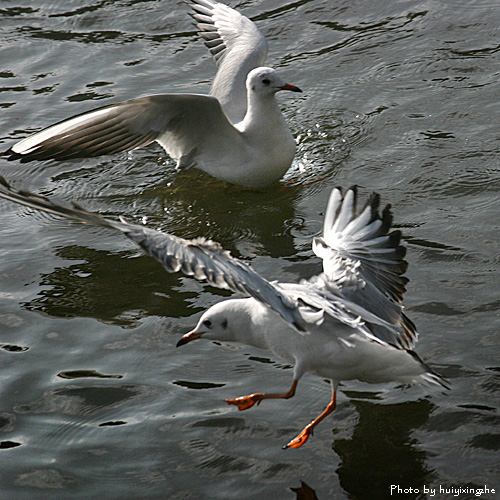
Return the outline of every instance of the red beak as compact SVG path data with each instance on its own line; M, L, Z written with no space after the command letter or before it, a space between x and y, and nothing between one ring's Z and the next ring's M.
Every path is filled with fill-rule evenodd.
M203 333L193 332L195 331L190 331L181 338L176 345L176 347L179 347L188 343L201 337Z
M291 84L286 83L284 86L280 87L280 90L286 90L296 92L302 92L302 90L298 87Z

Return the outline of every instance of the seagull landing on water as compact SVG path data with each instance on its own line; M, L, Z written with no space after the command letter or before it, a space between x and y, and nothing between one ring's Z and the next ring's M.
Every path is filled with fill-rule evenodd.
M301 92L299 88L284 81L274 69L263 66L267 52L267 42L253 22L229 7L210 0L191 0L192 15L203 39L218 64L218 70L209 95L189 94L165 94L142 97L107 106L69 118L16 143L2 154L8 159L29 162L35 160L66 160L107 155L136 149L157 141L175 161L178 169L194 167L225 181L249 187L265 187L277 182L290 167L297 146L275 99L275 94L281 90Z
M317 425L335 409L338 382L356 379L367 383L398 382L427 382L448 388L447 382L421 359L413 349L417 336L415 326L403 311L402 301L408 279L403 276L408 265L403 259L406 250L400 244L400 231L390 232L392 217L389 205L379 214L379 195L373 194L361 210L357 210L357 190L351 187L345 194L337 188L332 191L325 215L323 235L313 240L313 250L323 261L324 272L319 275L295 284L268 281L243 262L232 257L217 244L204 239L187 240L122 220L112 221L75 205L68 207L57 205L48 199L27 192L14 190L0 177L0 197L37 209L81 222L119 230L160 262L169 273L179 271L219 287L245 294L248 298L230 299L214 305L203 314L195 328L180 339L177 347L199 339L234 341L268 350L294 367L291 387L287 391L277 394L256 393L225 401L243 411L266 399L287 399L294 396L300 379L306 372L331 380L332 396L325 410L284 447L296 449L305 443Z

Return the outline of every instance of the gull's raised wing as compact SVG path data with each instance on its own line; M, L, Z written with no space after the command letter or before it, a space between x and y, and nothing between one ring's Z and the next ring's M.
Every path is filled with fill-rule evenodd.
M255 24L248 18L226 5L210 0L189 0L188 3L193 10L191 15L194 19L200 35L213 56L218 66L218 70L211 88L211 95L217 97L226 113L233 123L241 121L245 114L247 105L245 84L248 73L253 69L264 65L268 48L267 41Z
M379 214L380 197L375 193L371 196L361 211L357 210L357 191L354 186L344 194L340 189L333 189L325 214L323 236L313 240L313 251L323 259L324 275L313 279L317 285L326 295L331 294L336 300L341 299L352 312L357 314L369 324L370 331L376 338L396 346L408 349L412 347L418 336L415 326L403 311L402 301L408 280L404 275L407 268L407 262L403 260L406 250L400 243L401 233L397 231L390 232L392 219L389 205ZM385 326L379 322L373 321L373 315L384 322Z
M62 160L98 156L133 150L146 145L157 140L177 162L179 166L188 166L195 161L196 154L212 141L216 141L220 137L233 136L235 142L239 140L238 132L229 121L215 97L193 94L164 94L143 97L130 100L114 105L110 105L72 117L49 127L17 143L3 154L10 160L20 160L24 162L49 159Z
M379 215L380 196L376 193L372 194L363 209L358 212L357 205L357 189L353 186L343 195L341 190L337 188L333 190L329 200L324 220L323 236L313 240L313 251L322 258L325 275L334 277L344 272L348 262L357 263L359 274L383 293L395 301L401 302L406 289L408 278L404 277L408 264L404 259L406 248L400 245L401 231L389 231L393 222L389 204Z
M24 191L19 191L9 186L4 179L0 176L0 197L4 198L23 205L80 222L119 230L161 263L168 272L181 272L200 280L205 280L212 285L251 296L276 312L288 323L299 331L306 331L308 322L301 314L297 301L283 290L263 278L248 265L233 257L218 244L202 238L188 240L166 233L150 229L141 225L133 224L123 220L113 221L92 212L87 211L74 203L70 208L55 204L49 199Z

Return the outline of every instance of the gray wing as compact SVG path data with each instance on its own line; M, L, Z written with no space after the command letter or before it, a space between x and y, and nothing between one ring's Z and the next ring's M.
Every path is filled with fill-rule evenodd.
M326 275L322 274L302 283L303 286L313 288L322 303L324 312L335 319L359 328L366 335L373 340L378 340L398 348L412 349L418 336L414 323L404 314L402 305L389 299L371 284L366 282L356 274L347 274L345 278L335 281L330 280Z
M298 302L303 317L307 318L308 322L320 325L329 317L336 321L357 329L372 339L374 336L370 329L370 324L379 326L395 334L399 334L402 329L347 299L328 283L325 276L320 275L308 280L304 280L298 284L282 283L277 286Z
M403 311L402 301L408 280L404 275L407 268L407 262L403 260L406 250L400 243L401 235L399 231L390 232L392 217L389 204L380 215L379 211L380 197L376 194L372 195L362 210L357 211L357 191L354 186L343 195L341 189L333 189L325 215L323 236L313 240L313 251L323 259L324 274L319 278L313 278L320 289L326 294L350 303L351 309L357 308L359 315L369 323L372 334L384 341L400 347L411 348L417 339L417 334L415 326ZM368 314L373 315L395 328L388 328L368 318Z
M161 263L168 272L181 272L200 280L205 280L212 285L251 296L276 312L288 323L299 331L306 331L309 322L301 314L298 302L278 286L266 280L245 263L234 258L216 243L200 238L193 240L186 240L170 234L150 229L144 226L130 223L124 220L112 221L92 212L87 211L74 203L70 208L55 204L50 199L27 192L14 189L0 176L0 197L39 210L80 222L119 230Z
M200 35L216 61L218 68L210 93L220 101L223 108L233 123L243 120L246 110L246 77L251 70L257 67L263 66L267 55L268 45L265 38L253 22L235 10L223 4L210 0L190 0L188 3L193 10L191 15L194 19Z
M49 127L15 144L4 154L10 161L19 159L23 162L50 159L63 160L112 154L136 149L157 140L182 167L183 158L191 158L208 142L221 136L238 137L238 132L226 117L218 101L214 97L194 94L164 94L143 97L104 107L72 117Z

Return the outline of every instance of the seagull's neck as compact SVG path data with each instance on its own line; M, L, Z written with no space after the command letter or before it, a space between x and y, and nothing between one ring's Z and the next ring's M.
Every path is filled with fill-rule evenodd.
M268 95L257 95L252 92L248 92L247 107L247 111L245 117L237 126L241 132L252 134L266 134L269 129L277 130L282 127L288 128L277 102L274 94Z

